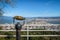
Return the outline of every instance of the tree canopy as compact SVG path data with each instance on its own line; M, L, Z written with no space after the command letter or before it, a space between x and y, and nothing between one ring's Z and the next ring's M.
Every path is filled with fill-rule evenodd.
M5 5L9 5L13 7L14 5L15 0L0 0L0 16L2 16L4 12L4 10L3 9L7 6Z

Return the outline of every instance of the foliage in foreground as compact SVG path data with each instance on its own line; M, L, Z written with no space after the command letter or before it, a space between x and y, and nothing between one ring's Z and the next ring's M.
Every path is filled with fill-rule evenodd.
M60 37L29 37L29 40L60 40ZM10 38L10 39L6 37L0 37L0 40L16 40L16 38L14 37ZM21 40L27 40L27 37L22 37Z
M57 31L51 31L53 32L49 31L45 31L47 32L41 31L43 32L37 31L32 31L34 32L29 32L29 35L60 35L60 30L59 32ZM0 35L9 35L6 37L0 37L0 40L16 40L16 38L11 35L15 35L17 33L15 32L10 31L12 32L1 32L0 30ZM60 36L58 37L59 36L55 37L29 37L29 40L60 40ZM21 32L21 35L26 35L27 33L28 32L25 31ZM27 37L22 37L21 40L27 40Z

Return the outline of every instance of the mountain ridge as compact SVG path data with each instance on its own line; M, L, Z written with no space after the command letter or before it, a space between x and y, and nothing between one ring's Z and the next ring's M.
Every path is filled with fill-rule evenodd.
M13 17L7 16L0 16L0 24L2 24L9 23L9 24L13 23ZM29 20L32 19L58 19L59 21L60 17L25 17L27 21L28 18Z

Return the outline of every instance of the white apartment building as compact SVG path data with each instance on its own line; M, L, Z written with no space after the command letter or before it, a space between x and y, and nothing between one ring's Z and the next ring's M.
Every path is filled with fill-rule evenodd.
M5 23L7 24L0 24L0 28L1 26L3 30L10 30L15 28L13 24L9 24Z
M51 24L44 21L40 21L39 19L38 21L34 20L36 21L31 21L27 24L25 24L22 28L28 29L26 28L29 27L29 29L40 29L51 30L60 30L60 24Z
M60 30L60 24L51 24L45 21L39 20L34 20L36 21L31 21L27 23L25 23L22 27L22 29L27 29L27 27L30 29L39 29L52 30ZM1 27L2 25L2 29L7 30L15 29L15 28L14 24L0 24Z

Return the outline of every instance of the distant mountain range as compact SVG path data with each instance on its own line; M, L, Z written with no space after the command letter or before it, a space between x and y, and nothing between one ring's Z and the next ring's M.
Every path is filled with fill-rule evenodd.
M0 24L2 24L9 23L9 24L13 22L13 21L12 17L2 16L0 16Z
M9 23L9 24L13 23L13 18L12 17L4 16L0 16L0 24L2 24ZM33 19L58 19L59 20L60 18L60 17L25 17L27 22L27 18L28 20ZM52 21L54 20L50 21L47 22L51 23L55 23L60 24L60 21Z
M60 19L60 17L26 17L29 18L33 18L44 19Z

